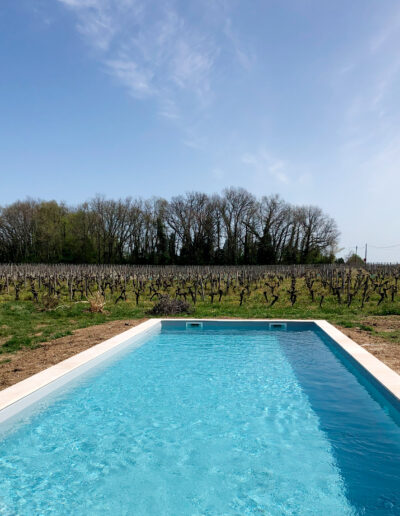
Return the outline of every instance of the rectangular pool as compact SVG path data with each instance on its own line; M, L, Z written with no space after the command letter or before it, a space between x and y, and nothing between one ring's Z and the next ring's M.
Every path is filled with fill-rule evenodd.
M17 410L5 409L0 426L0 515L34 515L39 514L138 515L400 515L400 438L399 411L396 402L350 359L330 337L312 323L288 323L286 327L270 327L270 323L206 322L192 328L184 321L163 321L143 336L137 336L120 347L119 351L78 374L67 376L43 397L37 396L31 404L29 396L16 404Z

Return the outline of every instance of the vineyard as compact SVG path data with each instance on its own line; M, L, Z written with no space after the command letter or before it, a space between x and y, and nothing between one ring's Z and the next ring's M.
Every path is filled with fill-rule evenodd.
M88 302L95 296L103 298L105 305L132 302L137 306L148 308L156 301L164 297L182 299L192 304L194 311L197 306L214 305L224 306L228 301L230 305L243 306L256 303L263 307L266 316L274 305L284 307L308 304L310 308L337 305L343 307L369 308L383 304L397 306L400 274L400 266L384 265L370 265L360 268L331 265L259 266L225 267L211 266L157 266L29 265L0 265L0 301L31 301L40 308L61 308L73 303Z
M115 327L115 332L120 333L140 319L153 316L172 315L199 317L216 317L325 319L350 331L363 331L371 341L383 344L380 358L396 369L400 369L400 325L395 317L400 314L400 295L399 291L400 266L368 265L362 268L335 265L257 266L232 266L66 265L30 265L1 264L0 269L0 385L4 387L89 346L104 340L106 333L103 325ZM80 344L76 330L92 334L93 338Z

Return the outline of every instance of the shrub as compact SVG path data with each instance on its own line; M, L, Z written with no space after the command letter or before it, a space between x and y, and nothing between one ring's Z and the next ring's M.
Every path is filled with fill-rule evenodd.
M159 300L148 313L151 315L177 315L185 313L189 314L193 311L189 303L180 299L176 299L166 296L159 299Z
M104 307L106 303L104 298L100 292L96 292L96 293L88 298L89 304L89 311L93 313L104 313Z
M54 310L58 305L59 304L59 300L57 296L53 294L47 292L42 295L41 302L43 310L46 311Z

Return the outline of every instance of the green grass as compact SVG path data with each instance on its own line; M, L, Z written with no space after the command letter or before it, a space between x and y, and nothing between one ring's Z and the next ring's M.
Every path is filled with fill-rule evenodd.
M33 303L28 292L23 294L20 301L12 300L13 292L8 297L4 296L0 303L0 354L14 352L22 348L35 348L41 343L72 334L74 330L115 320L149 317L147 313L154 303L146 296L141 296L139 306L135 305L133 293L129 295L128 300L114 304L118 294L108 295L104 313L90 313L88 301L71 303L63 299L56 309L45 311L41 305ZM255 291L245 298L244 304L240 307L238 293L223 297L220 304L216 298L212 305L208 296L203 303L199 297L194 311L189 317L217 318L222 317L255 318L320 319L324 319L348 328L356 327L377 335L391 342L400 342L400 332L377 332L364 321L367 316L400 315L400 304L397 300L393 303L388 300L377 306L377 299L373 298L361 309L359 300L355 300L349 308L344 304L339 305L333 296L327 297L320 309L318 301L312 303L306 289L301 290L296 303L292 307L287 293L282 288L279 301L272 307L268 307L263 296L262 290Z
M375 330L371 327L363 324L359 324L358 328L359 327L362 330L368 332L372 332Z

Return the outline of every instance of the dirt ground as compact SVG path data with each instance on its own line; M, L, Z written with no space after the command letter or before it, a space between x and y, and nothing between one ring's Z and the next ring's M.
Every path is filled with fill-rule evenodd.
M0 390L12 385L22 380L76 354L89 348L94 345L125 331L137 325L147 319L139 319L137 320L128 320L114 321L99 325L76 330L71 335L44 343L39 347L35 349L23 349L17 352L10 354L2 354L0 357Z
M365 318L361 324L370 327L373 331L366 331L358 327L349 328L337 327L345 334L395 371L400 375L400 342L394 342L373 333L375 332L394 335L398 341L398 337L394 334L400 331L400 316L386 316L372 317Z
M72 335L44 343L36 349L24 349L15 353L0 355L0 390L12 385L61 361L88 348L141 323L146 319L126 320L109 322L104 324L76 330ZM347 328L337 326L341 331L385 363L400 375L400 343L391 342L372 332L384 333L389 332L394 333L400 331L400 316L381 316L379 317L367 317L362 321L362 325L372 328L373 332L364 330L359 327Z

